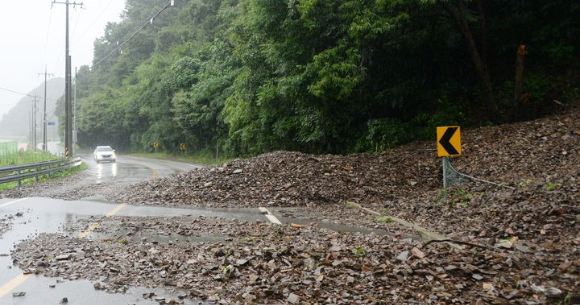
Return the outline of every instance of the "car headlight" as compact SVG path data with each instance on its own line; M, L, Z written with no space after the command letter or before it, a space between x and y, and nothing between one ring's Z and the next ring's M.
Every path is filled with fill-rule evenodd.
M111 157L112 155L112 158L116 159L116 154L114 153L112 153Z

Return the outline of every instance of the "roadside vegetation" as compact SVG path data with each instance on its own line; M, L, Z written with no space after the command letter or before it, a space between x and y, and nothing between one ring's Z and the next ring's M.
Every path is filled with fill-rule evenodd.
M0 155L0 166L7 166L23 164L34 163L46 161L55 160L59 158L59 157L47 152L41 151L26 150L22 150L17 152L18 153L12 154Z
M0 167L6 167L25 164L30 164L60 159L62 157L40 150L22 150L9 152L5 149L4 153L0 154ZM72 175L78 172L85 170L87 166L84 162L82 165L74 168L57 172L51 173L50 177L47 175L42 175L38 177L38 182L45 180L52 179L56 179ZM17 182L0 183L0 190L5 190L17 188ZM21 186L27 185L35 183L35 178L21 179Z
M221 157L215 158L214 156L206 154L197 154L193 155L187 154L173 154L166 152L160 152L156 153L133 153L129 155L134 156L147 158L169 160L194 164L209 165L221 164L233 160L233 158L227 157Z
M38 178L38 182L46 181L47 180L60 179L66 177L71 176L79 172L85 171L88 167L87 163L82 162L81 166L73 167L73 168L56 172L50 174L50 176L46 175L40 175ZM9 182L0 184L0 191L9 190L17 188L17 182ZM34 178L29 178L21 180L21 187L29 185L36 183Z
M167 0L128 0L122 21L107 24L104 36L96 41L93 65L80 67L77 78L78 114L78 138L82 147L92 147L105 142L122 152L151 152L156 142L160 151L178 155L182 144L186 144L189 152L233 157L248 156L280 150L320 154L342 154L380 151L417 139L432 139L435 126L455 125L474 127L529 120L567 109L580 97L579 23L580 5L573 1L527 1L347 0L255 1L251 0L177 1L149 22L152 16L167 4ZM63 115L62 99L57 110Z

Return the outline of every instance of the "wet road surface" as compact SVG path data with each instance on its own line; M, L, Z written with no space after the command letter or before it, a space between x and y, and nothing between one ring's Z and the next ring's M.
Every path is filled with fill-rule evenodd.
M77 219L106 215L117 209L116 216L170 216L187 215L244 219L251 221L266 220L258 209L226 209L216 210L172 208L122 205L87 201L66 201L43 198L28 198L19 200L7 199L0 200L0 215L15 215L22 212L21 217L15 217L12 228L9 232L5 233L0 242L0 284L4 285L14 280L18 281L22 275L22 270L14 266L9 254L14 245L21 240L34 236L40 233L53 233L62 232L62 227L68 223L74 223ZM89 281L80 281L57 283L57 279L32 275L15 288L7 287L0 288L0 304L58 304L63 297L67 297L70 304L159 304L142 298L143 293L154 292L158 295L177 299L177 292L165 291L157 289L133 288L124 294L109 294L105 292L95 290ZM24 297L13 297L12 292L27 292ZM103 238L94 233L87 233L85 238ZM72 236L77 236L84 232L65 232ZM49 285L57 286L49 289Z
M174 209L158 207L129 206L91 201L67 201L44 198L0 199L0 216L13 215L12 228L0 238L0 304L58 304L65 296L70 304L160 304L154 300L143 298L143 293L155 292L158 296L177 299L177 293L158 289L131 288L124 294L112 294L94 289L93 284L87 281L56 281L59 279L33 275L23 275L21 270L13 264L10 252L16 243L41 233L62 233L62 226L74 222L78 219L92 216L101 217L111 213L129 216L152 215L163 216L186 215L200 215L217 216L236 215L233 211L214 212L210 211L193 211L185 209ZM131 183L166 176L200 167L195 165L183 163L123 156L119 156L116 163L96 163L90 155L80 155L89 168L84 178L86 183ZM13 297L13 292L25 292L25 296ZM82 232L66 232L74 236ZM87 238L91 238L90 232L84 232ZM252 216L238 216L242 218L252 219ZM255 218L260 217L259 213L253 212Z
M97 164L92 158L92 155L85 155L78 155L89 167L88 173L90 174L89 182L96 183L114 182L121 183L132 183L159 177L164 177L181 172L192 170L201 167L198 165L162 160L157 160L127 156L118 156L115 163L105 162Z

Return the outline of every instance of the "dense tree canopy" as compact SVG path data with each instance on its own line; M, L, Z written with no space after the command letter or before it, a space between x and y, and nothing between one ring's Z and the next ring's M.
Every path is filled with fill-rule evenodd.
M274 150L297 150L313 153L344 153L381 150L407 141L433 137L434 126L456 124L471 126L534 118L570 104L579 97L580 71L580 4L573 1L505 0L284 0L175 0L176 6L165 8L167 0L128 0L122 22L108 24L103 36L95 42L93 67L82 67L77 78L79 102L78 138L82 147L108 143L121 150L148 150L158 141L161 149L177 153L180 143L186 143L190 151L219 153L234 156L252 155Z

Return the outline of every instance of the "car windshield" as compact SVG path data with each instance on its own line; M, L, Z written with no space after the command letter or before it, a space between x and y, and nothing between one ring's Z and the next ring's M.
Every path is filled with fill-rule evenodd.
M108 147L98 147L97 146L96 151L101 152L111 151L113 150L112 148L107 146Z

